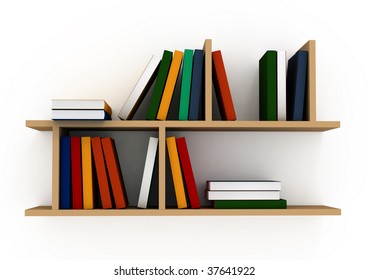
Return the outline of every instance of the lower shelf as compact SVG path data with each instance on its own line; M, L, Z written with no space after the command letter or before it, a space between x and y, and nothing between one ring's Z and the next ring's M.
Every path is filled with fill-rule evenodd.
M211 208L191 209L166 209L162 210L156 209L139 209L135 208L121 209L114 209L104 210L100 209L86 210L52 210L50 206L39 206L25 210L25 216L306 216L337 215L341 215L341 209L327 206L290 206L286 209L215 209Z

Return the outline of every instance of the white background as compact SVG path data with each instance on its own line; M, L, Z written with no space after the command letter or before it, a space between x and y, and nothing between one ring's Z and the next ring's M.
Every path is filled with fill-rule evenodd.
M366 116L367 106L367 18L362 1L249 1L134 1L0 1L0 92L1 96L0 181L0 253L1 259L0 274L12 279L29 276L45 279L53 275L57 279L84 277L91 279L111 279L114 268L122 264L148 266L153 260L162 261L161 265L185 266L184 260L189 260L189 266L224 265L256 265L257 279L298 279L345 277L357 278L364 273L368 236L366 214L367 195L368 141ZM212 38L214 50L222 51L238 119L256 119L258 112L258 60L267 49L287 50L289 56L310 39L315 39L317 47L317 119L322 120L340 120L342 128L322 133L309 132L287 133L230 133L188 134L188 144L198 178L260 178L283 180L283 196L291 204L323 204L342 208L342 216L320 217L24 217L24 209L51 203L51 133L32 130L25 127L25 119L50 119L50 98L104 98L112 106L114 120L152 53L161 54L164 49L202 48L205 38Z

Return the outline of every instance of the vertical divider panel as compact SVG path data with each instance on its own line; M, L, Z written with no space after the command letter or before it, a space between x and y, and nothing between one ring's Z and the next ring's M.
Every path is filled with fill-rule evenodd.
M166 186L166 176L165 172L166 166L165 159L166 161L166 151L165 153L166 143L165 139L166 137L166 131L165 122L163 122L158 126L159 132L159 151L158 155L159 159L159 183L158 200L159 210L165 210L166 206L165 204L166 198L166 194L165 190Z
M205 121L210 122L208 121L212 121L212 40L210 39L206 39L204 44L203 51L204 49L205 71L205 80L204 78L205 86L205 92L204 96L205 108Z
M59 193L60 171L60 141L61 129L58 125L53 125L52 132L52 137L53 141L52 146L52 210L58 210L59 208Z
M315 122L317 121L316 114L316 48L316 44L315 40L309 40L304 46L299 49L301 50L308 51L308 73L307 79L308 81L307 88L308 100L307 98L308 121Z

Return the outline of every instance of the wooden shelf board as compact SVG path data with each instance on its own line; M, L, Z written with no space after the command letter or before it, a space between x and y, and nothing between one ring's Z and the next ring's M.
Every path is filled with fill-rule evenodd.
M171 130L188 130L193 131L197 130L210 131L325 131L338 128L340 127L340 121L317 121L313 122L305 121L147 121L143 120L125 121L116 120L112 121L63 121L41 120L29 120L25 123L27 127L42 131L51 131L55 127L79 130L136 130L156 130L161 127Z
M156 209L143 209L131 208L119 210L117 209L102 210L104 209L82 210L52 210L50 206L39 206L25 210L25 216L314 216L337 215L341 215L341 209L325 206L290 206L286 209L214 209L210 208L194 209L166 209L162 210Z

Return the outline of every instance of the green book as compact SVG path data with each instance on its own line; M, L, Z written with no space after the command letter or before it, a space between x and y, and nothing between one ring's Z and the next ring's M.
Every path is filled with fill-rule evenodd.
M146 117L147 120L155 120L160 105L161 99L166 82L172 59L173 53L170 51L165 50L162 57L157 76L151 98Z
M184 52L183 63L182 80L180 98L179 110L179 114L178 119L181 120L188 120L189 110L190 95L191 87L192 74L193 56L193 50L186 49Z
M277 121L277 51L272 50L268 50L262 57L259 61L259 120Z
M286 209L287 207L287 201L283 199L279 199L281 200L215 200L214 203L214 208L219 209Z

